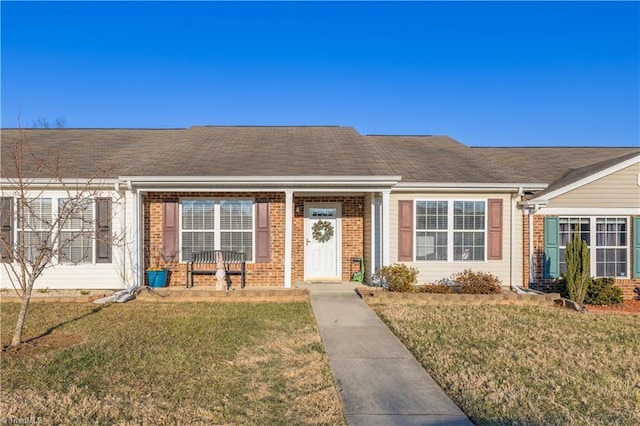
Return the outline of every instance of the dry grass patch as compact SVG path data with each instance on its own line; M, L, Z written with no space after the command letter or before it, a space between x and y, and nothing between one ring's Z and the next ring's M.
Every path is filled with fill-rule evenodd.
M574 425L595 424L640 425L640 317L614 314L604 316L578 313L555 308L508 306L423 306L388 304L373 307L425 367L432 376L476 424L559 424Z
M308 303L222 304L198 303L166 304L128 304L99 307L86 304L35 304L31 306L25 336L36 338L20 349L3 351L0 419L6 422L22 419L37 419L43 424L273 424L345 424L327 361ZM18 307L4 304L2 308L2 341L8 340ZM45 341L65 342L46 346Z

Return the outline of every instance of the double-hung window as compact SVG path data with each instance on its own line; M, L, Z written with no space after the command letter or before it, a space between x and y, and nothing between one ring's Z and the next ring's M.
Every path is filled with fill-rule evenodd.
M52 202L52 198L33 198L19 206L25 211L20 212L18 216L18 241L19 249L24 249L24 256L27 261L32 262L36 259L40 251L50 246L51 236L51 226L53 219Z
M574 232L578 229L582 240L586 242L589 248L590 264L590 272L592 276L601 277L618 277L623 278L628 276L628 233L627 218L605 217L560 217L558 221L559 239L559 270L561 274L566 272L566 244L572 241Z
M217 249L243 252L247 261L253 260L254 230L254 204L252 200L236 199L196 199L192 200L181 200L181 251L182 261L192 260L195 253Z
M15 218L15 229L13 218L3 224L3 231L7 234L15 233L17 243L14 248L18 252L23 249L25 260L33 263L42 249L51 250L56 254L55 261L60 264L99 263L111 263L111 200L107 198L89 198L83 199L56 197L29 198L24 202L16 203L19 210Z
M94 213L94 204L92 199L82 200L68 199L60 198L58 201L58 209L59 215L68 218L61 225L61 229L59 237L59 247L60 259L63 262L78 263L84 262L89 263L93 263L93 236L95 224Z
M486 257L486 201L480 200L417 200L415 204L415 245L416 261L484 261Z

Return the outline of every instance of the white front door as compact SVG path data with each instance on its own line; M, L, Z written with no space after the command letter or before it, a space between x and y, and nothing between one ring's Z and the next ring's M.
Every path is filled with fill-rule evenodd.
M341 205L337 203L310 203L305 206L305 280L325 280L336 281L341 279Z

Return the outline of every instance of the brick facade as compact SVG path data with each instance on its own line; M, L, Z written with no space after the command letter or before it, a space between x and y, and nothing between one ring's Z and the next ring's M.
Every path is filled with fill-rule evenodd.
M304 277L304 251L305 247L304 234L304 225L305 203L315 202L342 203L342 281L350 281L351 261L352 257L360 257L364 255L363 249L364 235L364 196L295 196L294 200L295 210L293 224L293 241L292 282L302 281Z
M542 291L557 291L556 279L549 279L544 277L544 220L545 216L539 215L533 216L534 282L532 288ZM627 279L617 278L615 285L621 288L625 299L633 299L639 295L634 290L640 286L640 278L629 278ZM523 229L523 246L524 254L523 258L524 262L523 269L524 273L523 280L524 284L529 282L529 246L528 217L525 219ZM634 232L640 232L640 230L633 229L633 217L628 217L628 225L631 230L629 234L628 249L630 251L628 268L630 273L633 273L634 256L640 255L640 253L634 253L631 242L634 241Z
M285 195L279 192L267 193L236 192L232 193L212 192L193 193L169 192L143 194L143 216L144 268L151 266L162 250L162 203L166 201L177 201L181 198L245 198L269 201L270 219L270 263L246 263L246 287L261 287L265 286L282 287L284 283ZM312 197L294 197L293 237L292 242L292 282L304 280L304 204L308 202L338 202L342 204L342 280L348 281L350 277L351 257L363 257L364 222L363 217L364 196L334 196ZM169 286L184 286L186 281L186 264L176 261L164 264L170 272ZM195 285L211 285L216 281L214 276L194 276ZM232 286L239 287L239 277L232 275Z

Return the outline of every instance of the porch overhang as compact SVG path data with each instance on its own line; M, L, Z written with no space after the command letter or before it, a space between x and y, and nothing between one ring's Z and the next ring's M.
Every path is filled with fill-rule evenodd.
M325 191L340 192L378 192L395 186L400 180L401 176L176 176L172 177L162 176L121 176L119 182L130 190L151 191L160 191L177 190L185 192L212 191L238 191L269 192L289 190L293 189L297 192L321 192Z

